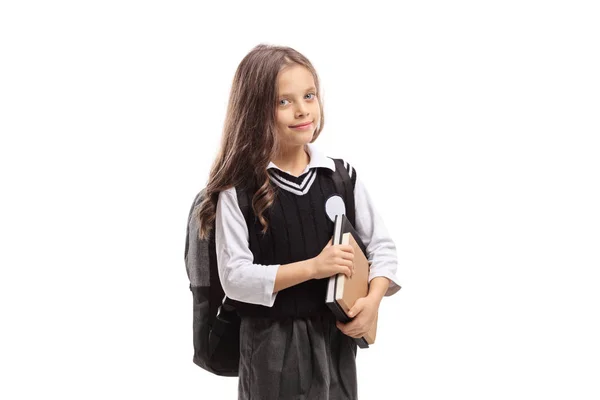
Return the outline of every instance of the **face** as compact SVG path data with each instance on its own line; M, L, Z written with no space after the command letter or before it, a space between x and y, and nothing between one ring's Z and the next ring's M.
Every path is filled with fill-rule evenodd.
M281 70L278 77L278 90L276 119L279 137L282 141L282 145L288 148L298 146L303 146L311 141L317 125L320 120L320 110L315 83L311 72L303 66L295 64ZM309 126L301 127L294 127L297 125L306 123L310 122Z

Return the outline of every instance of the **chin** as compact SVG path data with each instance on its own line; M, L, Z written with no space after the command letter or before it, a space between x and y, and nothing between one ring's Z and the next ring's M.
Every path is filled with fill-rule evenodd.
M297 140L298 144L305 144L310 143L314 135L313 133L305 135L304 134L301 138L297 138L300 140Z
M290 136L295 137L311 137L314 135L315 131L316 130L308 131L303 131L301 132L290 130Z
M311 135L309 136L304 136L301 138L298 137L292 138L286 141L286 146L295 146L293 147L299 146L303 146L311 142L313 136Z

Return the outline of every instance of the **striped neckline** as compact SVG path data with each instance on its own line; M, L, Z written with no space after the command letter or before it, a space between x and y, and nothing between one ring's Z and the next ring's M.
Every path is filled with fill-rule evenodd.
M305 195L310 189L316 178L319 166L313 166L308 171L297 177L292 175L277 168L271 168L267 169L270 180L276 185L282 189L300 196ZM355 169L347 162L343 160L343 164L351 179ZM332 161L334 160L329 157Z
M279 187L285 190L298 195L303 195L307 193L314 182L317 174L317 167L309 168L309 171L297 177L294 176L275 168L271 168L267 170L270 180Z

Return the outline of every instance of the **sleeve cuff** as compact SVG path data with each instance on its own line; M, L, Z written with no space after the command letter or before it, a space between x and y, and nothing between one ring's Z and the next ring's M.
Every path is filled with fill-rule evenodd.
M264 289L263 304L268 307L272 307L274 304L277 294L278 293L273 293L277 272L280 265L281 264L265 265L265 277L266 277Z
M398 284L398 278L393 273L389 272L377 272L372 275L369 276L369 282L370 284L371 280L377 277L385 277L389 279L390 283L388 289L384 295L384 297L389 296L390 296L396 293L401 289L401 285Z

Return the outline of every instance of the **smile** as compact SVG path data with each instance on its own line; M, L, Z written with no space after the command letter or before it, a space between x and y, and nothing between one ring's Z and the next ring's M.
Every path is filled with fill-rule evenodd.
M306 130L312 127L312 122L310 122L308 123L303 125L295 126L291 126L290 128L298 130Z

